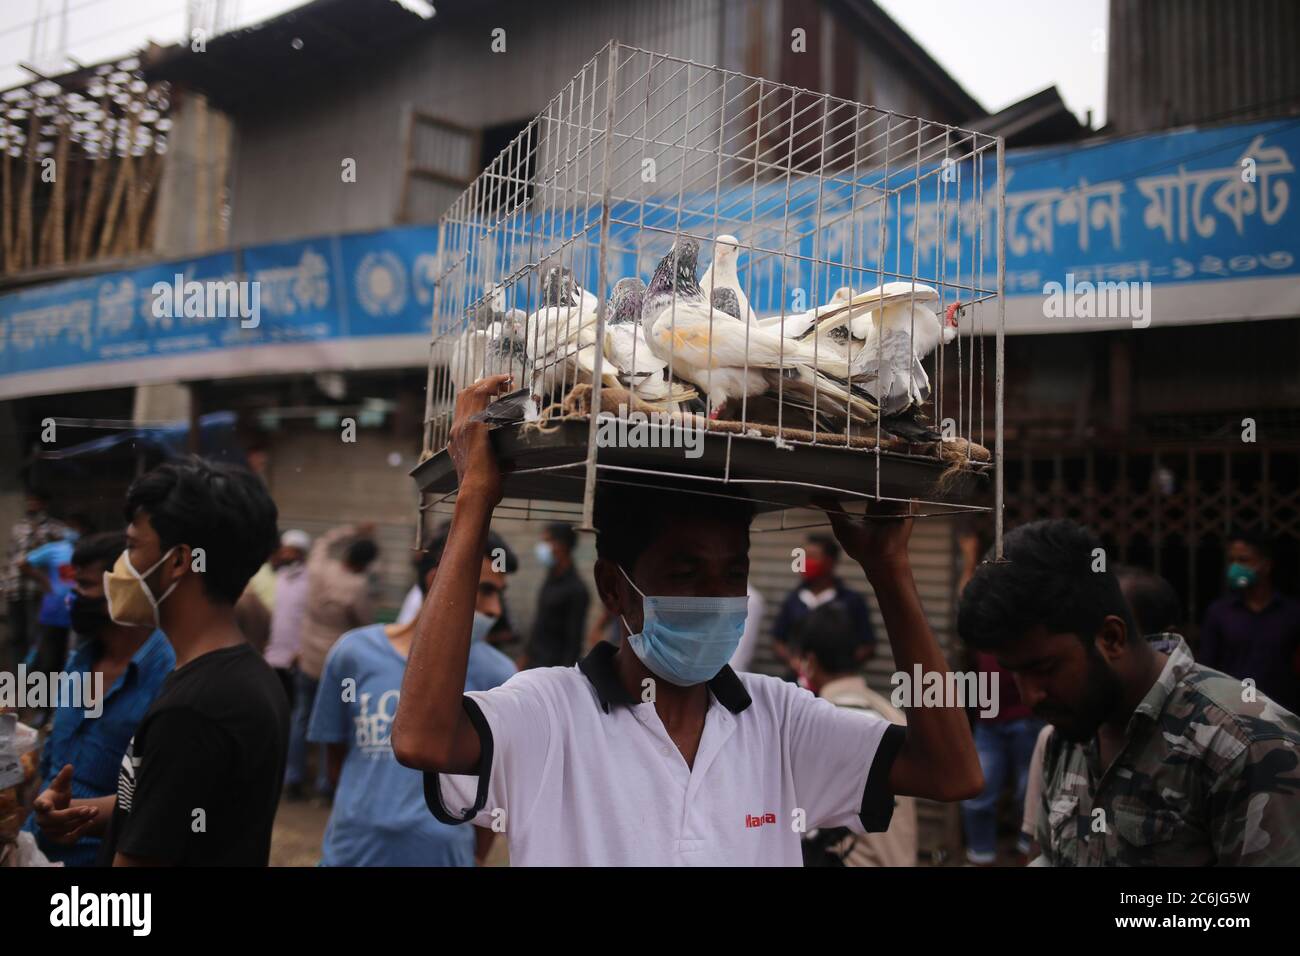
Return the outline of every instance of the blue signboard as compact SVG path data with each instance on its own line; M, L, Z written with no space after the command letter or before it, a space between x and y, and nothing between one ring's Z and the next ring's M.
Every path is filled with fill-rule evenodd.
M393 355L354 349L362 360L350 363L338 350L340 344L377 339L408 343L400 352L411 365L409 343L429 340L437 231L435 227L415 227L368 234L281 243L88 278L43 285L0 296L0 397L68 387L90 388L147 381L155 369L158 377L218 377L291 367L280 361L252 361L249 356L269 357L268 346L291 348L318 367L365 365L366 354Z
M1085 283L1150 283L1159 324L1300 315L1300 206L1289 201L1299 185L1294 160L1300 157L1300 119L1285 119L1009 152L1006 157L1006 289L1009 331L1062 331L1128 326L1128 317L1053 316L1043 305L1054 282L1073 289ZM935 164L869 171L856 180L808 178L790 185L780 175L762 184L688 195L661 203L616 203L611 210L610 282L624 275L649 276L677 230L702 237L731 232L741 240L740 279L759 315L808 309L845 284L862 291L880 282L913 277L940 287L949 302L996 288L996 154L986 150L981 178L970 157L946 170ZM559 253L557 260L580 276L596 277L599 247L594 238ZM561 214L535 228L542 235L564 234ZM534 309L536 283L513 305ZM701 270L708 264L709 249L701 248Z
M220 377L256 371L423 363L424 353L413 346L430 338L438 243L436 226L422 226L274 244L27 289L0 296L0 397L183 377ZM1051 283L1150 283L1158 325L1300 314L1300 209L1291 204L1300 149L1300 120L1290 118L1011 152L1006 155L1006 290L1008 330L1037 332L1119 327L1127 322L1054 316L1043 304ZM705 237L732 231L744 246L739 270L759 314L809 307L843 284L859 289L913 273L960 298L961 287L994 288L997 203L991 150L979 176L969 160L950 171L933 165L819 180L815 177L691 192L662 201L616 202L611 211L608 277L650 273L678 228ZM541 256L572 268L593 290L599 252L598 207L517 219L496 234L469 223L477 237L455 290L444 290L443 317L464 313L487 284L514 273L527 279L509 290L509 305L536 308L539 282L527 278L528 263ZM584 238L556 250L581 224ZM457 238L447 241L454 260Z

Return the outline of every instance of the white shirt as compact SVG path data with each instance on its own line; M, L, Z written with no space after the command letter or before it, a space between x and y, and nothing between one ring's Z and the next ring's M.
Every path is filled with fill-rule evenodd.
M815 593L807 588L799 588L798 595L802 602L810 609L815 609L834 600L838 597L838 588L834 586L820 593Z
M506 832L512 866L802 865L801 834L818 827L842 826L865 833L862 811L872 831L887 829L894 803L886 779L904 731L876 715L837 707L790 683L764 675L737 674L728 667L710 682L710 701L694 766L690 768L664 727L652 702L629 701L613 670L614 646L602 642L575 668L539 668L519 673L497 689L466 694L466 710L481 735L483 758L491 764L484 787L479 776L426 774L426 798L435 816L447 823L476 809L472 822Z
M422 607L424 596L418 584L411 587L404 599L395 622L398 625L404 625L416 619Z

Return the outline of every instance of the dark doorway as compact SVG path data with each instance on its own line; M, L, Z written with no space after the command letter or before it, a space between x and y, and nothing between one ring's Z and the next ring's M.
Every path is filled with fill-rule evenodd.
M502 152L510 150L499 169L504 178L499 182L489 184L482 201L482 208L486 211L496 210L501 215L513 210L532 199L537 143L535 129L516 144L515 140L530 127L532 120L526 119L484 128L481 133L479 167L485 170Z

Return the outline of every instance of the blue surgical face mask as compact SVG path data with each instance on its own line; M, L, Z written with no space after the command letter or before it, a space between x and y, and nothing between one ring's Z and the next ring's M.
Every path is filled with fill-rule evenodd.
M1226 575L1229 587L1235 590L1247 590L1256 583L1257 575L1254 569L1240 562L1232 562L1228 568Z
M632 581L629 575L620 568L628 582L643 599L643 626L641 632L629 634L628 643L634 653L651 672L675 685L690 686L708 681L717 675L734 654L743 634L748 610L748 597L646 596Z
M498 618L484 614L476 610L474 614L471 635L471 642L483 641L497 622Z
M536 543L535 548L535 555L540 563L544 566L548 568L552 566L554 562L554 555L552 547L549 543L544 541Z

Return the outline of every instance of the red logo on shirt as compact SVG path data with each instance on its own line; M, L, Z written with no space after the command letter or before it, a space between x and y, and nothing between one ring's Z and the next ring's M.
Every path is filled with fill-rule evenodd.
M775 814L771 812L758 816L746 814L745 821L746 828L757 828L767 824L771 824L775 825L777 821Z

